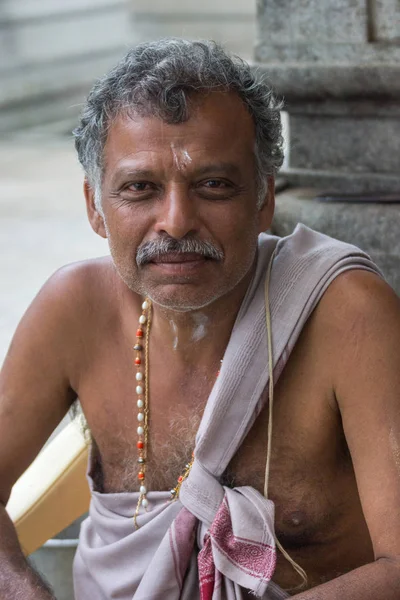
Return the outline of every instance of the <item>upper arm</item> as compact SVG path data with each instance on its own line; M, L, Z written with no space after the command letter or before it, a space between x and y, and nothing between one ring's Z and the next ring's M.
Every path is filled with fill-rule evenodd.
M43 287L23 317L15 333L3 366L0 377L0 501L6 503L12 486L18 478L34 459L48 437L65 414L75 398L75 394L71 388L71 373L74 361L74 344L79 327L74 313L79 296L75 266L64 268L54 274Z
M376 558L400 555L400 300L387 284L374 274L361 271L352 271L340 276L332 286L325 308L331 315L330 331L334 360L334 389L342 420L344 432L351 455L363 511L371 537Z

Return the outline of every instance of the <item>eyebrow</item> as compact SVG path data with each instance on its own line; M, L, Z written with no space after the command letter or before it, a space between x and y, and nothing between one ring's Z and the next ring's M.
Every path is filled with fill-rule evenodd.
M241 171L238 166L233 163L225 162L221 162L205 165L194 170L193 175L196 176L203 176L209 173L224 173L231 176L239 175ZM137 169L126 166L126 167L123 166L115 172L113 176L113 181L117 181L119 178L128 176L144 178L149 178L154 177L155 171L148 169Z
M228 162L219 162L221 163L216 163L205 166L195 170L195 175L200 176L206 174L210 172L223 172L233 176L241 173L240 168L236 164Z

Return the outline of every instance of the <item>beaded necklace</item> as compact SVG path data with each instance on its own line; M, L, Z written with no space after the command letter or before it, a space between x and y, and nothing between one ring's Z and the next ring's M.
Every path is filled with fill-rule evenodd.
M148 439L149 401L149 338L151 326L151 316L152 308L151 301L147 299L142 303L142 312L139 318L139 324L136 334L136 343L133 348L136 354L134 362L136 369L136 386L137 404L138 412L137 416L138 424L137 430L138 438L137 443L138 457L137 461L139 470L137 475L139 483L139 496L138 501L134 515L134 522L136 529L138 528L137 519L141 506L147 511L149 503L147 497L146 471L147 461ZM191 470L194 460L194 451L190 461L187 463L183 472L177 479L176 487L170 490L170 501L176 500L179 496L179 492L182 484L188 476ZM143 367L143 354L144 356L144 370Z
M137 415L138 425L137 429L138 439L137 443L138 455L138 463L139 467L138 478L140 485L138 502L134 517L135 526L138 527L136 520L141 506L146 510L148 506L146 479L146 469L148 442L148 421L149 413L148 400L149 340L149 336L151 325L151 303L146 299L142 305L142 313L139 318L139 326L136 332L136 343L134 347L136 354L135 360L136 372L136 387L138 414ZM145 372L143 372L142 364L143 350L145 359ZM144 326L146 326L145 346L143 348Z

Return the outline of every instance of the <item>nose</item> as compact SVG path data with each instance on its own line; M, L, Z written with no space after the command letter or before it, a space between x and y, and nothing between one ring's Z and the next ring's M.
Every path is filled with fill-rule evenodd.
M196 232L196 208L194 202L190 197L189 191L184 184L173 184L166 190L162 201L160 204L160 210L156 226L156 231L160 234L164 233L176 239L180 239L188 235Z

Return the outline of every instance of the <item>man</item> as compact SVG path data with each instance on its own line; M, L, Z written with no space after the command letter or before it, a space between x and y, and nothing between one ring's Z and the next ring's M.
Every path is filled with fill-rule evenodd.
M78 396L93 438L89 477L92 493L91 517L83 526L75 566L75 598L243 598L247 597L282 598L292 595L301 600L392 600L400 598L400 302L362 252L301 227L283 241L264 234L272 222L274 203L274 176L282 161L279 107L266 83L257 81L246 64L228 57L216 44L172 40L140 45L92 89L75 135L79 157L85 169L84 191L90 224L98 234L108 239L112 256L60 269L45 285L20 323L2 371L0 410L0 586L2 599L44 600L54 597L26 564L4 508L13 485ZM275 535L280 548L275 566Z

